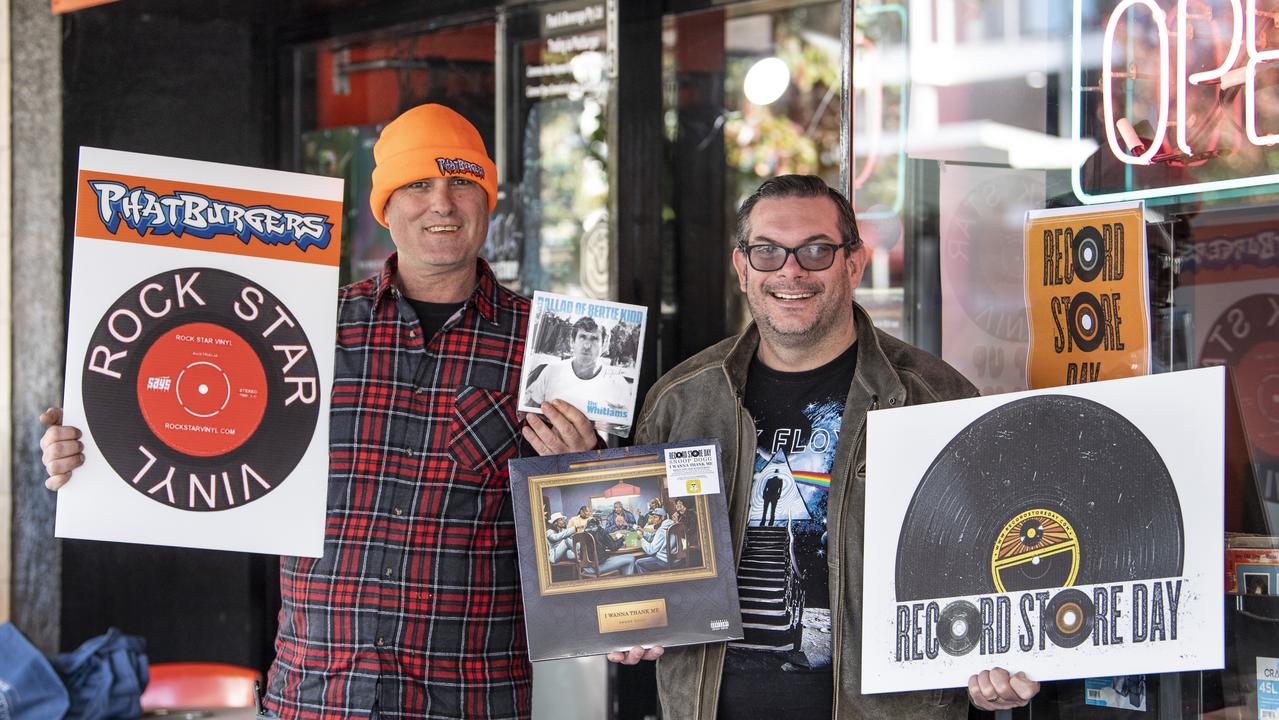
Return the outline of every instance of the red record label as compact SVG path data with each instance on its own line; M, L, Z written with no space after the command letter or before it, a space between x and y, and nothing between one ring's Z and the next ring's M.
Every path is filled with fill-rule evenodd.
M248 343L238 334L220 325L199 322L181 325L162 334L145 353L138 372L137 389L140 409L146 422L156 437L176 451L197 457L210 457L230 452L252 437L262 420L267 404L267 383L262 363Z

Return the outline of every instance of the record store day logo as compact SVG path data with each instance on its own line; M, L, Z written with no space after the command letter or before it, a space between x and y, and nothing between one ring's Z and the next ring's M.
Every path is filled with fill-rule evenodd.
M959 685L970 673L994 665L1026 672L1037 680L1211 667L1221 639L1210 630L1221 614L1206 606L1220 597L1222 439L1202 430L1222 417L1224 375L1216 368L1087 385L1088 397L1058 391L1018 393L1012 399L980 398L872 414L867 474L891 480L868 485L867 504L887 509L867 521L867 538L892 532L897 541L892 556L867 553L866 614L882 620L866 624L864 643L870 660L862 680L870 693ZM1149 418L1176 418L1183 411L1196 412L1205 424L1190 437L1151 431ZM917 461L888 459L903 449L881 440L896 434L938 437ZM890 592L875 589L871 568L891 572ZM1127 403L1110 403L1108 394L1128 383L1142 383L1141 393L1122 387ZM883 497L913 485L902 474L918 478L908 502ZM1193 469L1166 450L1172 443L1193 460ZM1177 406L1183 395L1204 400L1199 406Z
M1027 377L1029 388L1042 388L1142 375L1150 372L1149 309L1144 213L1140 201L1102 206L1034 211L1027 212L1025 228L1026 298L1030 330L1030 345L1027 357Z
M1015 642L1019 651L1043 650L1048 642L1063 648L1176 640L1182 585L1181 575L1184 547L1180 502L1169 471L1149 440L1124 417L1097 402L1065 395L1041 395L1010 402L976 419L942 450L916 490L899 538L896 581L897 661L936 658L937 654L998 656L1010 651ZM991 497L988 506L962 513L963 498ZM983 595L974 602L962 599L942 604L932 597ZM938 527L937 517L957 517L962 521ZM1037 432L1036 428L1062 428L1060 433Z

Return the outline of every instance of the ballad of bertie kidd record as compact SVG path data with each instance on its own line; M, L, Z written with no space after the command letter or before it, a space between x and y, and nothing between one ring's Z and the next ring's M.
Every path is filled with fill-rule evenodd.
M64 422L83 429L86 462L58 495L56 536L309 556L322 554L327 476L329 394L333 377L337 277L340 254L342 181L335 179L83 147L80 158L67 356Z

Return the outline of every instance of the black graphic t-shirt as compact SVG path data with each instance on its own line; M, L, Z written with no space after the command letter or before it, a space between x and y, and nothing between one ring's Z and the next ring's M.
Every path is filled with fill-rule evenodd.
M721 720L769 717L830 717L832 706L832 637L827 564L827 497L847 393L855 370L856 344L833 361L812 371L790 373L775 371L754 360L749 373L744 402L758 432L749 521L737 575L745 639L729 644L719 702Z

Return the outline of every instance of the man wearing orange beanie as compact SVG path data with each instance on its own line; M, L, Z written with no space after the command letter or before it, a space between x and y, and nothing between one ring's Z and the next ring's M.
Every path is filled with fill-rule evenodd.
M521 438L540 455L585 450L598 442L591 423L580 411L564 403L542 405L546 418L530 415L521 431L516 399L529 313L529 301L500 286L479 254L496 197L495 168L476 129L456 112L436 104L412 108L385 127L376 145L371 202L375 218L390 230L396 249L380 275L340 290L335 376L331 404L329 503L324 557L317 559L282 557L280 626L266 700L268 711L286 719L528 718L531 704L531 670L526 651L507 463L521 453ZM59 425L60 411L50 410L41 419L51 426L42 440L51 489L62 486L82 460L78 429Z

